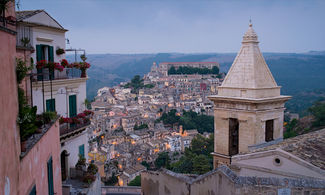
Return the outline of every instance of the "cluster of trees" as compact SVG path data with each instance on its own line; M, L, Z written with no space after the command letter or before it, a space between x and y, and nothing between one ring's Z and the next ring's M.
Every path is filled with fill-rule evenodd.
M159 153L158 157L155 162L156 169L163 167L172 171L180 173L195 174L203 174L213 169L213 159L211 153L214 149L214 138L212 134L208 139L200 135L197 135L191 142L190 148L186 148L183 156L177 161L172 163L168 152L163 152Z
M219 74L219 68L217 66L213 66L213 68L212 69L206 68L199 68L184 66L185 67L180 66L177 70L173 65L168 71L169 76L170 75L181 74Z
M152 84L148 84L144 85L143 79L141 79L140 75L136 75L130 80L132 81L123 86L125 88L132 88L131 93L138 93L139 91L139 89L146 88L152 88L156 85Z
M314 120L312 124L313 127L321 127L325 126L325 101L319 101L315 102L308 110L313 116L314 118Z
M136 123L134 126L134 130L147 129L148 129L148 125L146 124L142 124L138 126Z
M173 125L175 124L182 125L184 129L197 129L199 133L208 132L214 132L214 118L215 117L202 114L197 114L196 112L190 111L183 111L182 115L180 116L177 115L177 110L173 109L167 113L163 113L159 120L157 121L161 121L166 125Z
M131 180L128 184L128 186L141 186L141 175L136 176L133 180Z
M311 131L317 130L321 128L325 127L325 101L320 100L322 101L317 101L307 110L310 115L298 120L294 119L288 122L285 126L286 130L284 133L284 138L287 138L294 137L301 134L307 133Z

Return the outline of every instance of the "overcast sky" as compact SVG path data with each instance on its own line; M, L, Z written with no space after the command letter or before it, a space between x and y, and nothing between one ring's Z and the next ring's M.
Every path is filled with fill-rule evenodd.
M20 0L19 10L44 9L64 27L69 30L66 35L73 48L85 48L88 53L147 53L170 52L195 53L214 52L237 52L240 47L242 37L248 27L250 17L255 30L259 37L260 47L263 52L306 52L310 50L325 50L325 1L302 0L274 1L267 0L243 1L184 0L64 0Z

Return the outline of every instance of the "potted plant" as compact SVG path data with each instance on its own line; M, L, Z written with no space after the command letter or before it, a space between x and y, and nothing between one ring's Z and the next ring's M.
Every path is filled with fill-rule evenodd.
M61 55L65 53L65 50L61 48L57 48L56 53L57 55Z
M90 64L86 62L80 62L79 64L79 68L81 71L81 78L83 78L87 76L86 73L86 71L89 67L90 69Z
M67 60L66 59L62 59L61 62L61 66L63 66L65 68L69 66L69 64Z
M76 163L75 167L77 170L81 170L86 171L86 160L83 156L79 154L79 158L77 163Z
M24 47L27 47L30 42L30 39L26 37L23 37L23 39L22 37L20 41L22 42Z
M87 60L87 56L86 58L85 54L81 54L83 55L80 55L81 60L84 62Z

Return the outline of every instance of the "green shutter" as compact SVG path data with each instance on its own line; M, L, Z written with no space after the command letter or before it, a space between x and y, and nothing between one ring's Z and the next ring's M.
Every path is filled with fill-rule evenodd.
M49 99L47 100L46 101L46 111L50 111L54 112L55 110L55 99Z
M85 144L79 146L79 154L83 157L85 158L84 145Z
M49 58L48 61L53 62L54 62L54 51L53 46L48 46L48 54ZM48 70L50 71L49 74L50 74L52 81L54 78L54 70Z
M76 95L70 95L69 98L69 116L72 117L76 116L77 114L77 110L76 99Z
M47 194L51 195L54 195L54 191L53 176L53 165L52 158L51 156L48 162L47 161L48 175L48 191L49 193Z
M36 58L37 62L43 59L42 46L43 45L36 45ZM37 79L38 81L42 80L42 75L37 75ZM41 74L42 73L42 69L37 69L37 74Z
M43 59L42 46L40 45L36 45L36 60L39 61Z
M48 48L48 52L49 60L48 61L54 62L54 51L53 46L48 46L49 50Z

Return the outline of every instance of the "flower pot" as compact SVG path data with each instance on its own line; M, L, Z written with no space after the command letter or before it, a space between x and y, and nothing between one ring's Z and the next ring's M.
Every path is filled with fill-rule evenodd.
M81 78L85 78L87 75L86 74L86 70L83 70L82 68L81 73Z
M21 141L21 152L26 152L27 148L27 141Z

